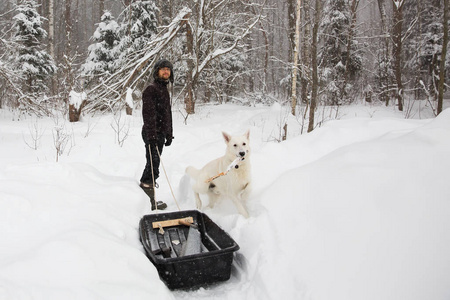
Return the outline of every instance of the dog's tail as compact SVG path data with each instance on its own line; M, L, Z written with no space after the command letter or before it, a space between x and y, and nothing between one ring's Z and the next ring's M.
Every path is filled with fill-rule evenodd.
M196 167L188 166L185 171L191 178L196 179L197 179L200 172L201 171L195 168Z

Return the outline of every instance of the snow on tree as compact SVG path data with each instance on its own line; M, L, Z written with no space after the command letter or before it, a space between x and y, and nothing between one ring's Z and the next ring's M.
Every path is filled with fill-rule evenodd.
M394 79L394 74L391 56L386 54L386 50L384 47L380 47L376 52L376 66L374 79L375 79L376 86L375 91L378 96L378 100L386 103L386 106L389 102L389 91L391 87L392 83Z
M191 12L189 9L182 9L179 13L167 27L166 25L156 37L150 40L142 50L131 52L124 63L117 71L106 78L87 92L92 100L86 105L86 110L91 111L107 107L112 108L117 105L125 105L126 91L130 88L135 91L139 85L146 82L146 79L149 75L153 66L160 54L167 50L169 44L174 38L183 28L187 22Z
M182 54L186 65L185 92L184 99L186 112L189 114L195 113L195 104L200 90L204 89L205 85L201 83L205 80L211 80L206 75L210 74L217 75L226 75L222 78L232 78L227 75L222 73L223 69L212 67L219 61L231 61L231 57L237 53L240 53L239 60L244 61L245 57L242 52L246 45L244 39L251 33L253 29L260 21L262 15L252 12L247 5L257 5L255 4L245 4L240 1L229 0L220 2L216 4L209 0L205 0L198 3L193 10L193 17L190 19L186 29L186 45L185 50ZM233 76L239 75L232 71L227 73Z
M119 18L120 23L119 34L120 41L114 50L118 58L115 63L116 70L119 70L128 64L131 54L141 52L157 34L157 15L158 9L156 6L155 1L134 1L127 7L124 10ZM143 89L146 83L145 79L138 88Z
M88 48L89 53L85 63L82 67L82 72L89 83L91 81L96 82L99 80L92 80L95 78L100 78L103 76L108 76L115 72L115 62L117 58L116 48L119 43L119 38L118 34L119 26L109 11L107 11L101 16L101 21L98 25L92 37L93 43Z
M118 60L118 69L101 84L91 89L88 93L95 94L96 103L89 103L85 109L89 110L118 105L125 105L125 97L126 89L130 87L135 91L140 89L146 84L152 68L156 60L160 57L164 57L175 49L182 49L182 53L174 53L178 60L177 65L184 64L185 75L184 86L181 91L185 99L185 105L187 113L194 113L194 105L197 91L202 87L202 80L209 71L217 75L217 68L212 71L211 66L221 58L225 58L228 54L243 58L244 40L261 18L261 15L253 15L249 19L246 6L238 1L230 0L219 3L219 6L215 6L209 1L202 1L195 6L195 14L188 8L183 8L169 25L161 27L157 35L147 41L142 49L136 49L128 54L125 60ZM242 13L236 13L237 7L232 14L227 10L230 6L240 6ZM174 44L182 47L172 47L175 37L181 42ZM225 24L234 24L230 32L230 26L221 26ZM239 65L231 59L226 62L233 62L235 66ZM238 55L232 52L238 50ZM177 35L184 31L184 35ZM234 76L240 72L234 72Z
M406 72L412 77L418 78L414 81L416 89L418 80L424 81L428 93L436 98L438 93L439 67L442 54L442 45L444 32L443 27L443 14L441 1L423 1L419 5L406 1L404 7L404 14L405 24L414 24L407 29L409 38L405 39L404 47L405 53Z
M79 93L73 90L72 89L69 93L69 121L71 122L75 122L79 121L81 111L86 102L87 94L84 92Z
M247 65L248 55L244 50L244 45L240 44L234 49L220 56L215 60L210 62L201 76L199 76L199 83L203 88L199 89L204 93L204 101L209 101L212 94L215 94L216 99L220 102L226 102L230 101L237 91L242 90L242 78L249 66ZM220 32L219 37L222 35L225 37L222 41L224 46L231 46L234 40L231 37L235 36L238 31L239 33L239 28L233 20L228 21L224 15L220 18L216 17L216 31ZM205 39L217 42L221 40L211 36L216 32L208 30L202 33ZM210 46L209 44L198 44L201 48L200 53L207 53Z
M17 45L18 54L15 58L15 64L18 70L26 77L26 81L23 85L24 89L31 93L38 93L46 90L45 80L51 77L56 71L56 67L51 56L44 50L41 40L47 36L47 31L42 27L43 19L38 13L36 9L38 4L33 0L23 0L16 8L17 14L13 17L15 30L15 41Z
M321 49L321 76L325 83L328 96L328 103L335 105L351 101L348 98L351 87L350 81L356 77L362 66L362 57L356 53L358 45L353 36L350 32L352 23L352 17L348 0L328 0L325 6L321 25L323 42L324 43Z

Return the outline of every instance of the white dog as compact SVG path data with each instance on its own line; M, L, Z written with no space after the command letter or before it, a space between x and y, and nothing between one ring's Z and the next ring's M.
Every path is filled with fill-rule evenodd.
M207 194L209 198L209 206L213 207L220 198L230 198L237 208L240 214L247 218L249 217L245 203L249 195L251 187L251 169L249 157L250 156L249 137L250 134L249 129L243 136L231 136L223 131L222 133L227 146L225 155L210 162L199 170L191 166L187 167L186 172L196 181L192 188L194 192L198 209L201 210L202 204L199 194Z

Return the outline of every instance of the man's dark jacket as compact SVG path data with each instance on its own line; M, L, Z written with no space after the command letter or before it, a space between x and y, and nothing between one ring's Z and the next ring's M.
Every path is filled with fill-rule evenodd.
M166 139L171 139L173 135L172 119L170 97L167 87L168 82L158 79L145 89L142 96L143 102L142 112L144 124L142 130L142 134L147 143L154 142L157 140Z

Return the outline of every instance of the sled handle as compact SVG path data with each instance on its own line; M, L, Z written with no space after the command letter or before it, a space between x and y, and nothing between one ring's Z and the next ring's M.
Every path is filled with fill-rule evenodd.
M155 228L167 227L181 225L189 226L193 223L194 223L193 217L185 217L187 218L173 219L169 220L152 222L152 227Z

